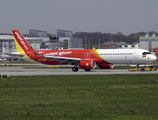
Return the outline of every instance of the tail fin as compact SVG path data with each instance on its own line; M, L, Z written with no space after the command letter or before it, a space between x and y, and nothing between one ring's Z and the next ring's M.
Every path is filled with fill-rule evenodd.
M14 40L16 45L17 52L20 54L25 54L26 51L32 51L33 49L32 48L24 38L21 33L17 30L12 30L14 36Z

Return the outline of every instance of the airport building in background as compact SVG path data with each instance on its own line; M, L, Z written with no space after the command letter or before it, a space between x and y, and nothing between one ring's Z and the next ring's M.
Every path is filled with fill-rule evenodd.
M139 39L139 43L138 43L131 45L128 44L124 42L116 42L118 43L110 42L102 44L102 48L107 49L115 49L119 48L126 49L137 49L141 48L139 49L144 49L149 51L153 53L155 52L155 48L157 48L157 52L158 50L158 36L157 36L154 34L153 33L150 37L149 34L148 32L145 36L140 36ZM158 51L157 53L158 55Z
M36 38L34 37L41 39L42 39L42 41L40 45L40 49L48 49L52 50L67 49L83 49L83 39L79 38L73 38L73 32L71 31L66 30L62 30L58 29L57 32L57 34L52 36L51 34L51 36L47 36L47 32L46 31L34 30L30 29L29 32L30 39L31 38ZM34 47L33 45L32 47Z
M57 35L55 36L49 36L50 46L52 50L59 49L83 49L83 39L79 38L73 38L73 33L72 31L62 30L58 29L57 31ZM48 40L47 42L49 43Z
M29 31L29 35L27 35L24 37L33 48L33 49L37 50L44 49L52 50L69 49L83 49L83 39L79 38L73 38L73 33L72 31L62 30L57 29L57 34L55 35L47 36L47 31L36 30L30 29ZM11 35L0 35L0 54L3 59L4 55L2 55L2 53L11 52L16 52L15 42L14 41L14 37Z
M28 37L24 37L28 42L35 50L44 49L56 50L59 49L83 49L83 39L79 38L73 38L73 33L72 31L62 30L57 30L57 34L52 36L47 36L47 31L35 30L30 29L29 31L29 35ZM10 49L10 51L15 51L16 49L14 41L14 37L11 35L0 35L0 53L4 53L5 48L6 49Z
M0 54L3 53L5 53L7 49L8 50L11 52L15 52L16 50L14 39L14 37L10 35L0 35ZM31 38L25 37L25 38L31 46L35 49L40 49L40 43L42 42L42 38Z
M140 48L145 49L152 52L155 52L155 48L157 48L158 46L158 36L157 36L154 34L150 36L149 36L148 32L145 36L140 36L139 40L139 44Z

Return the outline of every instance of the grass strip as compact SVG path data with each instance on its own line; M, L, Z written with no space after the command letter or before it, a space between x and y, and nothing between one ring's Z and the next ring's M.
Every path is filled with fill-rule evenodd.
M77 120L86 119L97 120L95 119L106 120L125 120L129 119L138 120L142 119L145 120L158 120L158 113L157 115L158 108L158 75L154 74L147 75L91 75L75 76L71 75L49 76L23 76L4 78L0 78L0 119L3 120L7 119L18 120L16 119L25 120L27 119L32 120L54 119L52 120L61 119L75 119Z

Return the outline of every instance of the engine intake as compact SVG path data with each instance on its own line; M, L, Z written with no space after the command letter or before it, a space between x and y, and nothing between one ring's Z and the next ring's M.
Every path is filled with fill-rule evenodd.
M93 60L82 60L84 61L80 61L80 68L83 69L94 69L96 66L96 62Z

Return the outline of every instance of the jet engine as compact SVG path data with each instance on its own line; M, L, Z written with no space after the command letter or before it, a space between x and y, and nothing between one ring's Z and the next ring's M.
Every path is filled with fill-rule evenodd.
M98 65L100 69L111 69L115 66L112 64L100 64Z
M80 68L83 69L94 69L96 65L96 62L93 60L82 60L84 61L80 61Z

